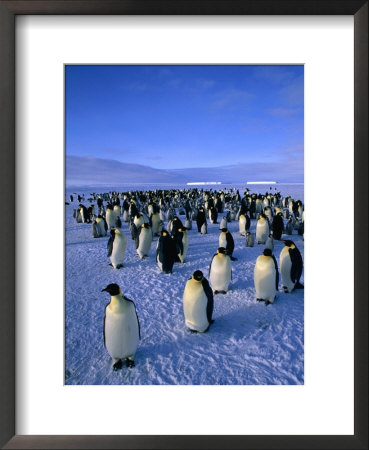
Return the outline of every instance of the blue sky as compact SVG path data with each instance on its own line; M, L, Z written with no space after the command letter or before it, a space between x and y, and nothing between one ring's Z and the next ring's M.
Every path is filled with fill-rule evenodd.
M156 169L203 168L250 164L257 170L258 165L273 164L288 172L287 181L303 181L304 103L304 66L146 66L83 66L66 66L66 156L85 158L91 161L95 158L149 166Z

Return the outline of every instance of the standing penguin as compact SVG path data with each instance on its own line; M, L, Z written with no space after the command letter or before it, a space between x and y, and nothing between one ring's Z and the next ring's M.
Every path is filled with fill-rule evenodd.
M218 210L213 206L211 206L209 210L209 217L210 223L215 224L217 223L218 214Z
M109 203L106 208L106 220L108 227L108 229L115 228L116 224L116 214L114 213L113 206Z
M159 213L153 212L150 218L152 229L153 235L155 236L159 236L161 231L161 222Z
M223 216L220 222L220 226L219 227L220 229L227 228L227 222L228 224L227 216Z
M136 249L140 259L144 259L149 253L152 241L152 232L149 224L147 223L143 223L140 228L135 240L136 244Z
M96 223L98 226L100 230L100 236L102 237L106 236L108 228L107 222L106 222L105 218L100 215L99 214L96 218Z
M201 232L201 229L204 224L206 224L206 219L205 212L203 207L201 207L198 212L197 215L196 220L197 224L198 232ZM207 233L202 233L205 234Z
M234 257L233 258L234 244L234 240L232 235L226 227L221 229L221 232L219 238L219 247L223 247L226 248L227 254L230 255L231 260L234 261L238 259Z
M193 332L200 332L202 333L208 331L209 327L213 322L212 317L214 302L212 289L210 288L208 280L204 278L203 274L199 269L193 273L193 276L187 282L184 290L183 299L183 305L185 320L185 324L188 329Z
M272 222L272 226L271 226L273 234L273 238L277 240L280 240L283 232L284 226L282 214L282 212L278 212L273 218Z
M183 227L184 228L179 228L172 238L174 239L176 246L176 257L179 262L184 263L187 254L188 246L188 237L186 229Z
M263 254L257 258L254 270L254 283L257 297L257 301L264 301L266 305L273 303L277 292L278 291L279 277L277 262L270 249L264 249Z
M256 227L256 240L257 244L265 244L266 241L269 235L269 224L268 220L265 215L261 213L257 222Z
M111 264L115 270L123 267L124 256L125 254L127 242L125 235L118 230L120 229L114 228L110 230L110 237L107 245L108 251L108 257L110 257Z
M246 234L246 247L253 247L254 245L254 238L252 233L248 231Z
M270 249L273 253L274 247L274 238L272 234L269 234L269 236L266 241L265 245L265 249Z
M301 254L297 247L295 245L293 241L289 240L284 240L285 247L282 250L280 254L280 267L283 285L283 288L286 293L290 293L294 289L302 289L305 287L299 282L302 272L303 266L303 262Z
M161 271L167 274L172 272L172 271L176 256L176 252L175 243L173 239L166 230L162 230L160 238L159 236L156 252L156 260L159 267Z
M214 254L209 268L209 278L214 294L220 293L224 294L227 293L228 289L232 276L231 260L229 255L224 247L219 247L216 254Z
M138 345L140 337L140 326L135 305L133 301L124 296L120 288L117 284L109 284L102 292L106 291L111 295L110 303L105 307L104 328L104 344L113 361L113 370L115 371L121 368L125 359L127 368L135 367L134 358Z
M239 217L239 231L242 237L246 235L246 214L240 214Z

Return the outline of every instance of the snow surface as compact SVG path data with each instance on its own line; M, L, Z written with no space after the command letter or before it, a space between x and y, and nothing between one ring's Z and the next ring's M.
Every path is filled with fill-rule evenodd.
M107 242L110 234L103 238L92 238L92 224L76 223L72 213L79 205L75 195L74 201L65 207L65 385L160 385L164 384L199 385L283 385L304 383L304 290L296 290L289 294L283 292L281 285L274 303L268 306L256 300L253 275L256 258L262 253L264 246L245 247L245 238L238 232L238 220L227 224L235 242L234 256L239 259L232 262L232 279L228 293L214 296L214 322L207 333L192 334L185 328L182 299L185 284L195 270L202 270L207 279L210 261L218 246L220 213L217 224L208 224L208 235L197 233L196 222L188 232L189 246L185 264L175 263L172 274L164 274L160 272L155 260L157 237L154 238L149 256L143 260L139 259L126 222L121 229L127 237L127 247L123 269L116 270L111 267L107 255ZM119 284L124 294L135 302L141 328L141 338L135 357L136 366L132 369L112 370L112 361L103 344L104 309L111 299L107 292L101 292L110 282ZM68 187L66 191L66 203L70 193L86 194L83 204L88 207L89 192L127 191L127 187L94 188ZM303 184L295 185L273 186L285 196L290 195L303 201ZM293 240L304 258L304 239L295 232L287 238ZM270 186L248 186L251 193L266 192ZM281 241L275 241L274 252L279 265L279 254L284 245ZM167 188L159 186L130 187L136 190ZM251 219L251 231L255 233L256 221ZM246 187L239 187L241 197Z

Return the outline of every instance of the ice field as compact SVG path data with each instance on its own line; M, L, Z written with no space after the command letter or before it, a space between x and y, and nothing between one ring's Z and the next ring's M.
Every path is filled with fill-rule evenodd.
M69 203L65 209L65 385L161 385L165 384L188 385L292 385L304 383L304 289L284 294L280 280L278 293L274 303L267 306L262 302L257 302L254 284L254 268L256 259L263 251L264 245L245 246L245 238L239 234L238 221L229 222L228 227L235 241L234 256L238 259L232 262L232 279L228 293L214 296L214 322L207 333L191 333L185 328L182 300L185 284L195 270L201 270L207 279L211 258L218 248L220 213L217 224L208 223L208 234L199 234L194 220L192 230L188 230L189 246L185 263L175 262L172 275L161 273L155 260L155 251L158 237L154 237L149 256L143 260L139 259L127 223L122 222L121 231L127 236L127 247L123 269L116 270L111 267L107 255L107 244L109 237L93 238L91 223L77 223L72 212L80 205L74 193L86 196L81 203L88 207L91 192L101 193L112 191L125 192L129 190L168 189L168 186L102 187L77 188L67 185L65 201ZM124 367L116 372L112 371L112 361L104 346L103 335L104 310L111 297L101 290L111 283L118 283L124 294L135 302L141 328L141 338L135 357L136 366L131 369ZM275 185L271 187L247 185L251 193L275 192L275 188L284 196L290 196L296 200L304 200L303 185ZM292 239L304 257L304 240L295 230L291 236L282 235L282 239ZM279 255L284 245L281 241L274 241L274 253L279 266ZM229 186L200 186L200 188L221 191ZM252 219L250 232L255 233L256 220ZM237 186L242 197L246 186ZM69 199L70 193L75 197L72 203ZM304 284L304 271L300 281ZM185 216L178 216L184 223ZM175 189L184 187L169 186Z

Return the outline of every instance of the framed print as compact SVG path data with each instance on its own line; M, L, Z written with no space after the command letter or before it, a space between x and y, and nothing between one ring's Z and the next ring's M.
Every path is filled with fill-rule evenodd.
M6 448L193 448L338 448L367 448L367 301L367 235L367 60L367 2L290 2L226 3L156 3L155 7L144 2L17 2L1 2L1 97L2 181L6 207L2 270L1 328L3 336L1 367L1 444ZM294 307L285 311L283 328L278 307L289 294L279 293L275 305L256 304L255 253L246 286L242 279L231 280L229 294L215 294L214 322L206 335L186 332L180 304L186 278L207 265L191 266L196 238L205 258L210 249L206 242L219 234L219 224L209 216L207 236L189 229L188 263L174 262L173 274L160 273L152 252L145 260L138 257L121 210L121 229L129 240L123 262L109 259L106 249L110 235L110 256L115 252L112 233L97 240L92 229L100 214L108 223L107 204L131 199L144 208L146 197L161 203L159 186L136 189L97 190L103 162L112 178L119 152L125 156L125 168L133 176L134 164L142 164L135 176L155 172L190 184L175 193L166 191L166 215L171 205L180 220L189 219L182 196L190 191L191 214L200 192L222 193L216 183L225 181L213 169L222 157L221 131L234 137L227 153L234 164L242 162L233 151L236 141L235 123L255 146L266 147L268 142L250 138L258 129L265 139L269 135L282 160L291 155L303 162L304 200L307 224L303 242L298 230L302 217L297 202L293 214L297 223L292 235L304 255L303 296L298 291ZM115 280L131 270L127 296L135 301L143 332L135 358L136 368L118 367L126 357L109 355L109 344L103 349L102 314ZM189 349L187 342L210 336L217 365L197 368L191 352L206 353L197 345ZM274 202L270 165L268 170L240 181L246 204L258 185L244 182L268 181L269 201ZM142 301L151 287L170 302L171 314L160 306L148 314L151 305ZM229 225L235 240L233 268L244 263L245 247L234 222ZM250 303L258 314L243 314L234 296L236 288L250 290ZM211 143L206 175L194 164L188 165L194 173L180 171L205 151L207 141ZM285 327L293 323L299 343L289 350ZM276 98L270 84L285 94L274 103L260 101L270 88L270 98ZM217 301L233 297L234 304L217 316ZM290 149L279 146L278 140L284 128L289 132ZM95 154L100 130L104 129L104 153ZM176 273L181 276L181 286L162 284ZM138 141L137 129L149 134L151 142ZM76 178L90 185L86 192L76 188ZM254 361L259 363L259 384L251 369ZM169 328L174 341L168 345L165 334ZM299 85L294 70L304 70ZM250 330L258 332L259 340L252 342ZM260 364L270 376L260 378ZM304 321L297 320L298 301ZM226 158L218 164L226 174ZM251 231L256 231L256 216L251 221ZM156 283L145 282L145 271ZM166 76L166 88L156 80ZM119 223L109 224L115 235ZM273 243L279 257L281 243ZM267 412L274 420L260 420ZM167 326L161 329L156 313ZM296 105L296 97L303 92L302 101ZM117 117L126 118L113 128ZM246 333L238 333L241 321ZM292 166L296 177L299 165ZM262 80L272 80L267 88Z

